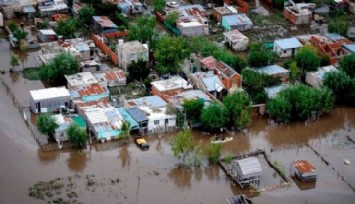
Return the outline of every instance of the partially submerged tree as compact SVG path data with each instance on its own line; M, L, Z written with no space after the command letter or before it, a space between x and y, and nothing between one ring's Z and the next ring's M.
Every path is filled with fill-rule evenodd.
M170 143L171 145L171 149L174 155L175 156L182 159L182 163L183 165L187 165L186 160L187 157L194 152L194 148L195 148L193 141L193 138L190 130L185 130L180 132L174 137L173 137Z
M142 81L147 78L150 73L150 68L148 67L148 63L146 62L142 59L138 59L138 61L133 61L127 68L128 74L127 81L130 82L136 80L140 82L144 82Z
M182 105L183 108L187 118L191 123L197 122L200 118L201 112L204 106L204 101L199 99L187 99L186 101L185 99Z
M299 49L295 56L295 60L297 65L301 70L303 74L303 75L308 71L315 71L319 68L320 64L320 58L317 54L317 53L316 49L310 46L303 46L303 47Z
M77 59L71 54L66 52L61 52L52 59L49 63L45 64L42 65L39 70L39 73L41 80L47 81L51 83L53 85L64 85L66 84L66 80L64 76L65 75L71 75L77 73L79 65L79 63Z
M131 129L130 124L128 121L123 121L121 128L121 132L119 136L120 138L125 139L129 137L130 135L130 127Z
M228 122L228 114L224 106L215 102L214 102L207 107L203 109L200 118L203 127L209 131L214 132L215 132L226 126Z
M282 97L277 97L273 99L270 99L267 104L267 114L277 122L280 123L287 123L291 121L291 102L288 100Z
M182 64L183 60L190 56L191 52L190 46L189 45L185 38L179 37L164 36L157 42L156 46L155 53L157 64L156 63L156 68L159 74L178 73L182 70Z
M221 154L221 152L222 144L215 144L212 143L208 144L208 145L205 150L205 154L207 157L210 163L215 164L217 164L220 158Z
M323 85L329 88L333 93L335 97L337 103L341 104L345 104L354 105L355 103L355 80L350 77L345 73L341 71L339 72L335 72L327 73L324 78Z
M235 92L232 94L227 95L223 100L223 103L225 106L229 115L229 121L230 125L231 125L238 130L241 130L247 127L251 122L252 103L251 102L249 98L245 93L241 92Z
M19 58L16 54L12 53L11 54L10 63L12 67L18 66L19 64Z
M70 144L76 149L80 150L86 147L86 142L88 138L88 134L87 134L86 130L80 128L77 124L73 123L72 122L66 131Z
M42 114L38 116L36 123L37 129L43 134L47 135L48 137L52 137L55 131L55 130L58 126L55 119L49 114Z

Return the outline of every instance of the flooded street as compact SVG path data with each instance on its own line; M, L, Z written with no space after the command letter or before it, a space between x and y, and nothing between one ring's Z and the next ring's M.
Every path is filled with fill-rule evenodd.
M94 144L82 153L66 150L51 152L42 152L32 137L21 116L3 86L0 85L0 160L2 164L0 168L0 203L47 203L28 196L28 189L39 181L47 181L57 178L73 178L74 184L71 188L78 193L78 202L85 203L130 203L134 204L179 203L202 203L225 204L228 196L239 194L241 190L230 181L219 167L208 165L205 160L200 168L184 169L176 167L180 160L174 157L170 149L169 141L175 134L163 135L161 139L156 136L146 137L151 147L148 151L141 151L134 143L122 144L116 140L103 144ZM249 194L245 192L256 203L352 203L355 199L355 193L342 179L337 173L343 175L351 184L355 186L355 159L353 143L344 142L347 136L355 136L355 108L337 108L329 114L317 121L305 123L295 123L288 125L274 125L262 117L254 117L252 124L248 131L237 133L229 133L235 138L230 142L223 144L223 154L230 153L236 154L245 153L259 148L264 149L270 155L272 162L277 161L284 170L286 177L290 175L290 164L292 160L306 159L318 169L318 180L313 183L302 184L296 181L292 183L290 187L256 194ZM29 90L43 87L42 82L25 80L19 75L9 75L8 73L0 77L10 85L18 100L23 105L28 106ZM262 188L271 183L280 183L280 178L267 168L265 163L261 162L264 176L261 181ZM210 142L211 135L204 135L197 131L193 131L195 142L205 146ZM313 151L308 145L321 153L331 164L327 166ZM95 182L92 186L87 186L84 179L86 175L93 175ZM344 154L353 163L347 167L342 164ZM6 67L7 60L1 55L1 64ZM120 182L111 182L118 178Z

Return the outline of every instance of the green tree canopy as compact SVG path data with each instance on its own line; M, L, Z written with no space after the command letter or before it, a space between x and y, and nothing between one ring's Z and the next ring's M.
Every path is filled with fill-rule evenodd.
M18 66L19 64L19 60L18 55L17 55L13 53L11 53L10 63L12 67Z
M154 17L141 17L136 20L134 24L129 25L128 35L127 37L129 41L137 40L143 43L149 43L150 48L154 48L155 47L155 43L158 36L158 35L155 29L156 21Z
M146 62L142 59L138 59L138 61L133 61L127 68L128 73L128 77L127 78L128 82L131 82L135 80L142 81L147 78L150 73L150 69L148 66L147 62Z
M77 73L79 65L79 63L77 59L71 54L66 52L61 52L52 59L49 63L45 64L42 65L39 69L39 73L41 80L47 81L51 83L53 85L64 85L66 84L66 80L64 75L71 75Z
M173 152L174 156L179 157L177 158L182 158L182 164L185 165L186 165L186 158L194 151L195 147L193 142L193 138L190 130L180 131L175 137L173 137L170 143L172 152Z
M179 16L179 13L177 12L172 12L168 14L165 19L165 22L173 26L174 26Z
M77 18L70 18L66 20L60 20L55 28L56 33L66 39L70 39L75 37L74 33L76 33L78 29L79 25Z
M315 71L319 68L320 64L320 58L317 54L317 53L316 49L310 46L303 46L303 47L299 49L295 56L295 60L297 65L297 67L299 67L303 73L303 74L307 71Z
M282 97L277 97L274 99L270 99L267 104L267 114L277 122L280 123L287 123L291 121L291 102L286 99Z
M123 123L121 129L120 138L125 139L128 137L129 137L130 133L130 127L131 129L130 124L128 121L123 121Z
M182 69L182 64L183 60L190 56L191 52L190 46L189 45L185 38L179 37L163 36L157 43L155 53L155 55L157 63L156 67L157 71L161 74L173 73L177 73L181 71Z
M53 117L50 116L52 115L46 114L42 114L38 116L36 123L37 128L41 133L46 135L50 137L53 136L54 133L56 128L58 127L58 125Z
M339 72L335 72L327 73L324 78L323 85L329 88L333 93L335 97L337 103L342 104L347 104L351 105L355 104L355 79L353 79L345 73L341 71Z
M213 102L207 107L203 109L200 118L203 127L208 130L212 132L214 132L218 131L221 127L225 127L227 125L228 121L228 114L224 106L219 104L215 102Z
M80 128L77 124L73 123L72 122L66 131L70 143L74 148L79 150L84 148L86 146L86 142L88 138L88 134L87 134L86 130Z
M186 113L187 119L191 121L191 122L195 122L199 120L200 118L201 112L204 106L204 101L199 99L188 99L183 101L182 107L184 108L184 112Z
M128 19L124 16L123 15L123 14L116 12L115 19L114 17L113 22L117 24L119 29L121 30L125 30L128 29L129 23Z
M350 54L352 55L348 55L343 58L344 59L340 61L340 69L344 71L345 73L351 77L355 77L355 54Z
M334 18L331 18L329 23L328 24L328 32L331 33L337 33L345 37L349 36L348 35L348 31L350 27L350 21L348 15L344 14L346 15L341 15Z
M152 2L154 12L159 12L163 10L166 4L166 1L164 0L153 0L153 4Z
M266 66L271 63L273 62L273 58L272 53L268 50L260 43L256 43L251 45L250 46L248 58L248 62L250 67L254 67L256 68Z
M222 144L217 144L209 143L204 152L208 159L210 163L215 164L217 164L220 158L221 154L221 152Z
M229 121L230 125L231 125L238 130L240 130L246 128L251 122L251 118L252 104L249 98L245 93L241 92L235 92L232 94L227 95L223 100L223 103L225 106L229 115Z
M90 25L92 20L92 16L96 15L95 14L95 10L93 6L89 5L87 5L83 6L79 11L78 14L78 18L79 22L88 26Z

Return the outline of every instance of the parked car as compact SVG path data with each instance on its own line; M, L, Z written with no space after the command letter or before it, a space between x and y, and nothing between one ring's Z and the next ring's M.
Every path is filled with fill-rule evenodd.
M134 140L136 144L140 147L140 149L144 150L148 150L150 146L144 138L138 137L140 138L135 138L135 140Z
M174 8L178 8L179 6L179 4L177 2L173 1L169 2L168 2L165 4L169 7Z

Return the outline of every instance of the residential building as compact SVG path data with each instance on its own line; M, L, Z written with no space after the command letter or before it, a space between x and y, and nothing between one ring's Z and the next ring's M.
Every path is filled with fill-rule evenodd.
M306 75L305 82L313 87L317 88L321 88L323 85L323 81L326 74L331 72L335 72L339 71L332 65L327 66L321 67L315 72L307 72Z
M59 145L60 145L61 142L68 141L68 137L66 132L69 127L71 124L72 123L76 124L77 126L86 131L86 124L84 120L79 116L75 115L71 116L66 116L60 113L60 114L51 115L52 119L53 117L54 119L58 125L58 126L55 130L54 134L54 138Z
M39 12L41 16L49 16L56 13L67 13L68 11L68 7L65 3L64 0L44 0L40 2L39 1L37 5Z
M238 11L234 8L232 6L229 6L225 7L214 7L212 13L212 15L218 23L221 23L222 22L222 18L225 16L233 15L238 13Z
M52 87L54 88L49 88L37 90L31 90L30 93L30 107L32 112L35 113L51 112L57 110L62 107L69 107L70 105L70 94L68 90L64 87Z
M273 51L278 54L279 57L284 58L288 57L292 57L295 55L299 48L301 48L303 45L297 40L299 39L292 37L294 38L290 38L277 40L274 41Z
M208 26L209 21L207 17L207 14L204 8L200 5L195 4L197 5L188 5L180 6L178 9L179 14L180 14L176 24L177 29L179 30L181 35L186 36L191 36L208 35L209 33L209 24Z
M84 118L86 122L91 135L95 137L99 141L108 141L112 139L116 139L119 138L124 120L120 113L119 113L118 109L112 106L108 102L102 101L95 101L87 102L79 101L75 103L75 104L80 115Z
M107 1L110 2L112 4L117 4L118 8L120 9L121 13L128 14L132 14L143 13L143 4L138 0L111 0Z
M126 85L126 76L125 72L119 69L111 69L113 70L103 71L105 72L95 73L93 74L99 84L105 87L124 86Z
M283 10L284 17L290 21L292 23L296 25L300 25L309 24L311 21L312 17L312 13L306 8L302 6L304 4L294 4L294 5L286 7L284 7L284 12Z
M222 82L217 75L214 74L213 71L208 71L210 72L196 72L190 75L189 76L191 81L195 86L196 88L201 90L205 92L205 93L209 95L210 94L214 97L220 97L222 96L222 92L225 88Z
M260 164L257 158L255 157L248 157L250 158L246 158L238 160L234 160L233 159L231 167L232 166L231 172L232 176L236 179L237 183L243 188L248 186L251 185L256 186L254 185L259 186L262 173L262 169Z
M318 170L307 161L305 160L298 160L296 161L292 161L291 166L291 175L295 175L296 176L302 181L315 181L317 178L317 174Z
M65 75L65 77L67 81L67 86L69 90L71 90L77 87L84 85L98 84L98 82L97 80L91 72L81 72L71 75Z
M127 71L127 67L134 61L138 61L140 59L144 61L144 62L148 62L149 60L149 51L148 46L147 44L143 44L138 41L123 42L123 40L119 40L119 44L117 46L117 50L118 66L123 69Z
M152 134L165 132L169 131L173 131L176 125L176 115L168 112L168 105L163 99L158 96L149 96L140 98L128 100L123 104L129 114L134 118L139 125L141 134Z
M213 70L215 75L217 75L222 82L224 86L224 87L227 91L231 89L232 87L241 88L242 84L242 79L240 74L238 73L232 68L223 62L217 60L211 56L201 60L201 69L204 70Z
M276 64L274 65L269 65L264 67L258 68L256 68L252 69L260 73L265 74L269 76L281 78L282 82L288 82L290 74L290 71Z
M249 42L249 38L241 33L239 30L235 29L227 32L224 32L223 34L225 38L225 41L232 50L237 51L246 51L248 47Z
M228 31L236 29L240 31L245 31L250 30L253 28L253 24L252 22L246 14L243 13L225 16L222 17L222 26Z
M92 28L95 34L101 34L112 33L118 31L118 26L111 21L107 16L93 16L93 21Z
M47 42L56 41L57 39L57 34L53 31L55 30L49 29L42 29L37 32L37 36L40 41L45 43Z
M151 82L152 88L152 95L162 97L165 101L169 101L169 98L173 96L177 95L185 91L193 88L191 84L187 81L181 77L177 75L173 76L172 76L168 79L157 81L155 81Z
M183 111L182 103L183 105L184 100L203 100L206 108L208 106L213 102L213 99L208 95L201 90L195 89L197 90L188 90L181 93L173 97L170 97L168 103L171 104L179 110Z

